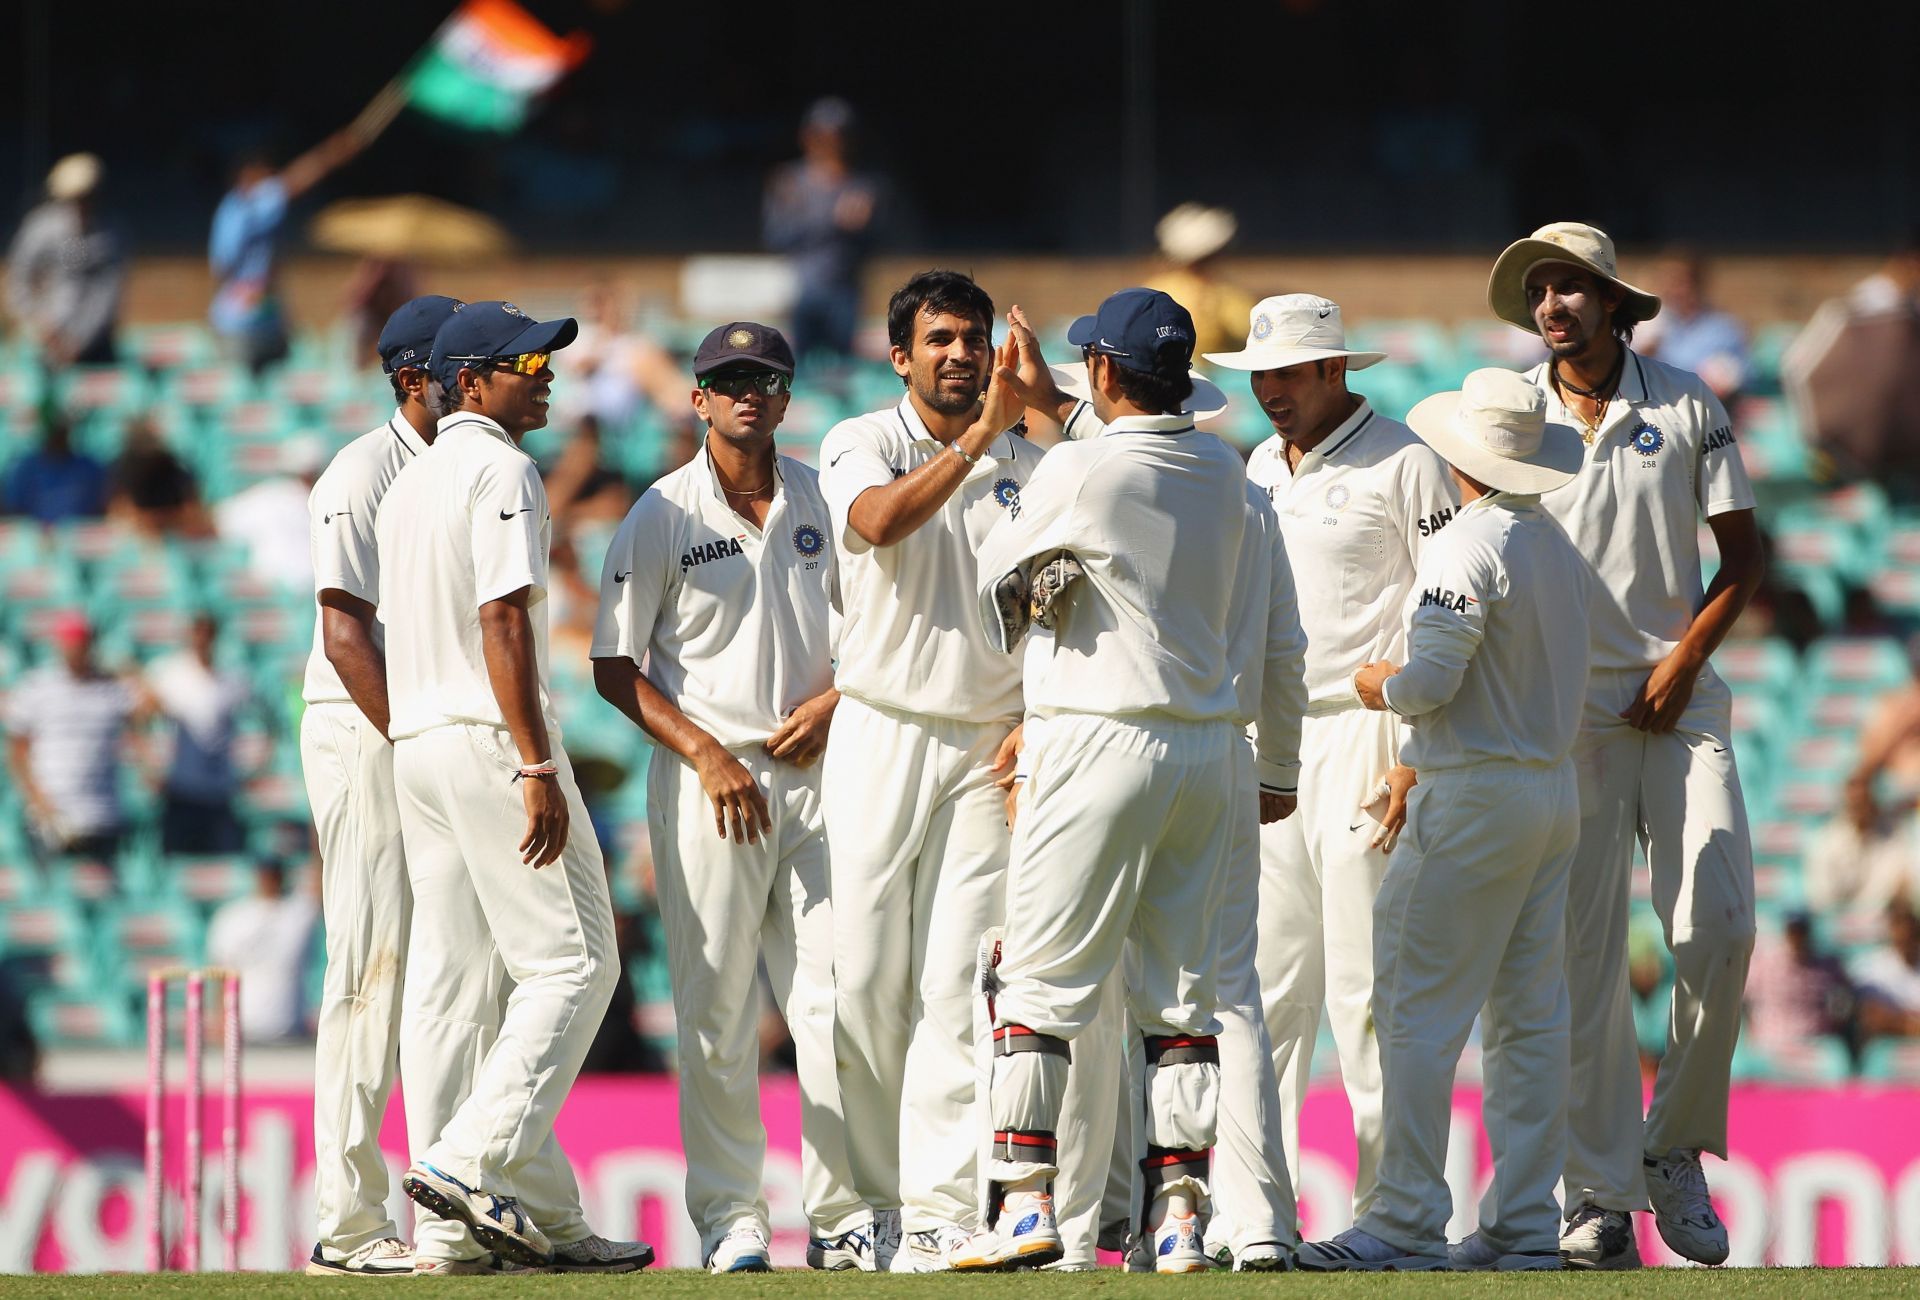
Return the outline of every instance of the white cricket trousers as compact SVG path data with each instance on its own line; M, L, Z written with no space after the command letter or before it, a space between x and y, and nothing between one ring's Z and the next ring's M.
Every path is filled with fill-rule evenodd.
M406 999L408 1035L424 1010L415 998L449 997L438 985L471 974L471 954L491 944L512 987L491 1043L485 1046L468 1095L438 1134L409 1130L409 1143L420 1157L462 1181L500 1195L519 1195L519 1178L551 1140L553 1123L603 1018L620 972L605 868L567 757L556 742L553 757L570 813L569 837L560 858L538 871L522 862L518 848L526 827L522 791L512 779L520 762L506 730L472 724L442 727L396 742L395 769L415 910ZM485 1036L463 1023L449 1025L439 1060L419 1062L426 1075L402 1061L408 1080L467 1078L472 1064L461 1047ZM500 989L496 984L473 997L475 1005Z
M317 1027L314 1109L316 1207L319 1244L344 1256L399 1232L385 1208L390 1178L378 1137L397 1067L411 897L394 785L393 748L353 703L320 703L305 708L300 737L302 766L320 854L326 965Z
M1241 737L1234 746L1235 773L1232 844L1214 916L1219 927L1218 1001L1220 1074L1217 1146L1213 1163L1214 1217L1208 1228L1209 1241L1226 1243L1236 1255L1250 1245L1266 1242L1297 1244L1298 1213L1286 1147L1286 1113L1278 1089L1273 1045L1268 1032L1257 953L1261 937L1262 828L1259 819L1259 783L1251 746Z
M1455 1071L1476 1015L1483 1012L1483 1120L1494 1162L1494 1179L1480 1206L1479 1232L1503 1252L1554 1251L1559 1246L1560 1208L1554 1195L1564 1157L1569 1065L1569 1014L1564 952L1568 877L1580 828L1576 781L1570 760L1551 767L1494 764L1422 774L1377 899L1374 930L1377 976L1373 1004L1383 1064L1386 1130L1376 1196L1357 1226L1408 1253L1445 1256L1452 1201L1444 1176Z
M1312 1057L1323 1005L1330 1020L1343 1082L1353 1117L1357 1159L1353 1202L1356 1219L1371 1204L1380 1158L1382 1126L1381 1067L1370 1007L1374 986L1373 906L1387 865L1387 854L1370 845L1379 826L1358 811L1397 759L1401 724L1393 714L1357 708L1303 719L1299 808L1290 819L1260 828L1261 852L1258 959L1264 1009L1278 1083L1284 1151L1288 1170L1300 1169L1299 1121L1312 1076Z
M1002 920L1008 844L1004 798L990 767L1011 723L979 724L885 710L846 695L835 709L821 783L834 910L844 921L834 927L835 1041L851 1168L860 1197L875 1211L900 1207L906 1233L977 1224L979 1191L972 985L981 934Z
M1731 1061L1740 1027L1744 986L1755 935L1753 864L1748 822L1730 739L1731 693L1711 667L1703 671L1677 730L1660 736L1632 729L1619 718L1647 676L1644 670L1593 672L1575 756L1583 822L1569 891L1567 969L1573 1012L1573 1088L1565 1181L1569 1216L1585 1203L1618 1210L1647 1209L1642 1158L1684 1148L1726 1156ZM1644 849L1651 877L1652 899L1676 967L1667 1044L1645 1117L1627 970L1631 870L1636 842Z
M1206 1194L1206 1157L1215 1137L1219 1065L1212 1044L1219 931L1212 917L1234 832L1237 732L1227 723L1066 715L1049 718L1030 748L1029 772L1008 876L1007 913L992 1097L996 1149L988 1173L1002 1184L1060 1172L1057 1138L1069 1066L1053 1041L1073 1042L1095 1019L1105 984L1130 938L1138 954L1138 975L1128 972L1127 1000L1136 1026L1149 1042L1145 1074L1145 1138L1150 1162L1163 1161L1146 1179L1146 1194L1184 1179ZM1094 1168L1113 1146L1103 1141L1085 1166ZM1040 1050L1027 1050L1035 1036L1050 1041Z
M756 843L741 844L716 833L712 805L694 768L669 750L656 751L648 773L648 817L677 1027L680 1123L687 1164L687 1205L706 1254L736 1225L770 1229L763 1185L766 1135L760 1112L758 959L763 952L773 990L792 1035L802 1100L801 1187L803 1206L814 1237L831 1238L863 1225L871 1216L852 1185L834 1056L833 917L819 795L820 771L770 759L758 745L732 750L767 798L775 829Z

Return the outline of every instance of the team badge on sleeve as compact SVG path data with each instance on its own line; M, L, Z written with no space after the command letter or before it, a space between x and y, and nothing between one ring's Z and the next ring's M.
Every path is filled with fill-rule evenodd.
M825 537L821 530L811 524L803 524L794 530L792 537L794 546L799 554L810 559L819 556L826 547Z
M1004 478L996 482L993 488L993 496L997 503L1006 508L1010 508L1016 505L1019 498L1020 486L1016 479Z
M1631 445L1638 454L1650 458L1660 452L1664 445L1665 437L1661 430L1651 423L1643 422L1631 434Z

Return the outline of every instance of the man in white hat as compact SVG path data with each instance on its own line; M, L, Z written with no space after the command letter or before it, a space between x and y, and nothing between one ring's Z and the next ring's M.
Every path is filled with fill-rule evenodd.
M1572 752L1587 682L1590 569L1542 504L1540 495L1570 481L1582 450L1571 428L1548 422L1541 392L1512 371L1488 369L1469 374L1461 391L1429 397L1409 415L1412 428L1448 461L1465 505L1419 565L1418 590L1406 601L1407 663L1369 662L1352 679L1363 705L1410 722L1402 758L1420 777L1374 910L1376 982L1372 1003L1385 1081L1385 1138L1376 1196L1354 1228L1300 1248L1300 1266L1313 1270L1559 1269L1559 1209L1554 1196L1566 1138L1569 1012L1563 948L1568 877L1581 824ZM1484 1006L1486 1128L1496 1168L1477 1231L1449 1251L1444 1231L1454 1205L1444 1177L1455 1067L1472 1026Z
M125 273L125 253L118 236L99 222L95 198L104 174L100 159L92 153L77 153L60 159L47 175L47 199L26 215L8 252L6 293L9 312L38 347L44 364L55 370L71 364L108 364L115 359L114 336Z
M1252 296L1221 273L1220 258L1237 233L1237 217L1228 209L1186 201L1166 213L1155 226L1156 243L1167 268L1148 281L1148 286L1164 292L1189 309L1195 320L1199 351L1233 346L1253 301Z
M1276 432L1249 457L1248 480L1267 491L1278 515L1306 634L1307 713L1301 734L1300 815L1263 828L1258 953L1265 1013L1279 1081L1288 1168L1299 1169L1298 1116L1305 1099L1323 1002L1331 1022L1357 1138L1354 1214L1364 1213L1372 1199L1381 1141L1380 1065L1368 1007L1374 982L1371 919L1393 829L1401 822L1409 773L1397 774L1390 802L1367 815L1397 763L1403 727L1392 715L1364 710L1352 687L1353 672L1365 662L1404 654L1400 609L1412 590L1423 550L1453 516L1458 499L1443 462L1404 425L1383 416L1347 387L1347 371L1374 366L1384 355L1347 348L1339 305L1309 293L1263 299L1253 310L1245 348L1206 356L1217 365L1250 372L1252 391Z
M1612 239L1591 226L1556 222L1505 249L1490 276L1487 299L1497 317L1541 337L1552 356L1527 376L1547 393L1548 418L1573 425L1588 447L1573 484L1543 498L1606 589L1593 624L1593 673L1576 758L1581 780L1582 827L1568 905L1568 971L1573 1003L1573 1080L1566 1179L1569 1220L1561 1248L1574 1266L1620 1268L1640 1263L1628 1214L1652 1203L1663 1240L1686 1259L1717 1265L1728 1255L1727 1231L1713 1209L1699 1158L1704 1150L1725 1158L1730 1071L1754 931L1752 860L1747 818L1730 740L1730 692L1707 662L1761 581L1764 565L1752 494L1725 408L1698 376L1632 352L1632 326L1659 311L1659 299L1618 278ZM1643 1128L1641 1084L1626 972L1630 869L1636 841L1644 848L1676 975L1668 1042ZM1721 568L1703 592L1697 528L1703 514L1721 553Z

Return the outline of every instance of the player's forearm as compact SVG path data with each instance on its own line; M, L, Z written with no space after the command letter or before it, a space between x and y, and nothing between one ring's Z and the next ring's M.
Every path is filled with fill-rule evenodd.
M1722 564L1708 588L1701 608L1681 640L1678 651L1697 671L1723 642L1759 587L1765 573L1765 560L1756 535L1751 546L1729 553L1723 551Z
M1409 640L1408 660L1399 672L1385 679L1379 690L1388 710L1403 717L1420 717L1449 703L1460 688L1467 667L1481 638L1469 627L1416 623Z
M384 656L373 642L370 625L345 611L323 607L321 613L323 628L323 653L338 675L350 698L383 737L389 735L390 711Z
M889 546L903 540L932 518L964 481L974 465L951 449L955 446L977 460L991 445L998 433L976 424L939 455L888 485L869 488L855 499L847 517L850 527L871 546Z
M714 737L689 719L655 686L650 682L630 658L617 656L593 659L594 682L598 693L656 742L690 763L696 764L705 755L721 747Z
M554 757L539 704L539 684L534 633L526 606L499 599L480 606L480 621L483 652L492 690L523 763L537 765Z

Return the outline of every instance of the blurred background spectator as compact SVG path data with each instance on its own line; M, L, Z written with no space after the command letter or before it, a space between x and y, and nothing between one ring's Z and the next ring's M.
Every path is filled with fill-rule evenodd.
M1747 981L1748 1040L1762 1051L1787 1056L1802 1050L1815 1039L1831 1036L1845 1040L1854 1051L1855 989L1840 960L1816 946L1811 915L1802 911L1787 915L1778 933L1762 935L1753 956Z
M1255 298L1225 276L1218 261L1239 228L1235 215L1226 209L1185 202L1161 217L1154 232L1164 267L1147 284L1169 294L1189 310L1196 327L1196 352L1239 350L1245 343Z
M1629 956L1628 971L1632 1010L1643 1072L1650 1077L1657 1068L1667 1044L1673 975L1670 951L1663 941L1658 922L1651 917L1636 916L1629 928Z
M1697 373L1724 403L1730 404L1745 385L1749 362L1749 345L1746 329L1736 317L1712 304L1707 294L1708 274L1705 258L1691 250L1678 250L1665 257L1653 278L1653 288L1661 299L1661 312L1634 332L1634 349L1682 369Z
M167 854L220 854L238 852L244 836L234 805L238 782L234 750L237 719L251 702L251 687L243 676L216 668L214 658L219 626L211 614L200 613L191 620L189 647L159 658L147 668L146 681L159 714L171 724L172 744L162 785L161 843Z
M313 898L289 891L287 871L278 859L264 859L254 867L254 893L228 901L215 910L208 928L206 946L208 961L238 971L241 977L241 1026L244 1040L250 1044L269 1044L308 1034L306 978L318 936L319 910Z
M141 696L131 684L104 671L95 659L93 630L82 615L67 613L55 617L50 628L58 659L24 676L10 695L8 712L9 756L14 782L22 792L36 839L46 853L111 859L118 849L125 822L120 790L121 774L133 722L147 711Z
M1865 1037L1920 1037L1920 920L1910 899L1903 895L1889 904L1886 910L1886 934L1883 942L1854 960L1849 973L1860 994L1860 1027Z
M38 348L42 363L52 370L75 364L107 364L115 359L115 334L125 273L125 255L120 237L100 221L96 201L104 173L99 159L89 152L62 157L47 176L45 201L30 211L18 230L8 254L7 304L19 330Z
M127 429L122 451L110 469L108 517L150 537L171 534L196 537L209 535L211 527L194 473L166 442L156 425L145 416L136 418Z
M212 510L216 534L245 552L248 569L265 584L307 594L312 586L308 501L314 485L329 460L328 443L314 434L299 434L279 445L276 472L218 503Z
M801 158L774 171L764 199L764 240L768 250L789 255L798 289L787 332L796 354L803 362L821 354L827 359L852 356L860 305L861 273L873 243L879 192L875 179L853 171L852 140L856 117L845 99L830 97L815 101L806 112L800 131Z
M105 466L73 448L71 423L63 413L50 413L41 423L41 439L38 447L21 455L6 472L4 491L4 513L30 518L43 525L101 517L106 510L109 480Z
M585 415L576 422L573 432L544 476L552 515L557 525L573 526L595 522L620 523L637 494L624 478L606 464L599 419Z
M600 430L625 431L650 411L668 423L692 421L687 394L692 384L668 350L636 328L619 289L601 282L584 291L578 313L580 331L565 360L568 382L555 391L560 410L582 427L591 418L596 434Z

